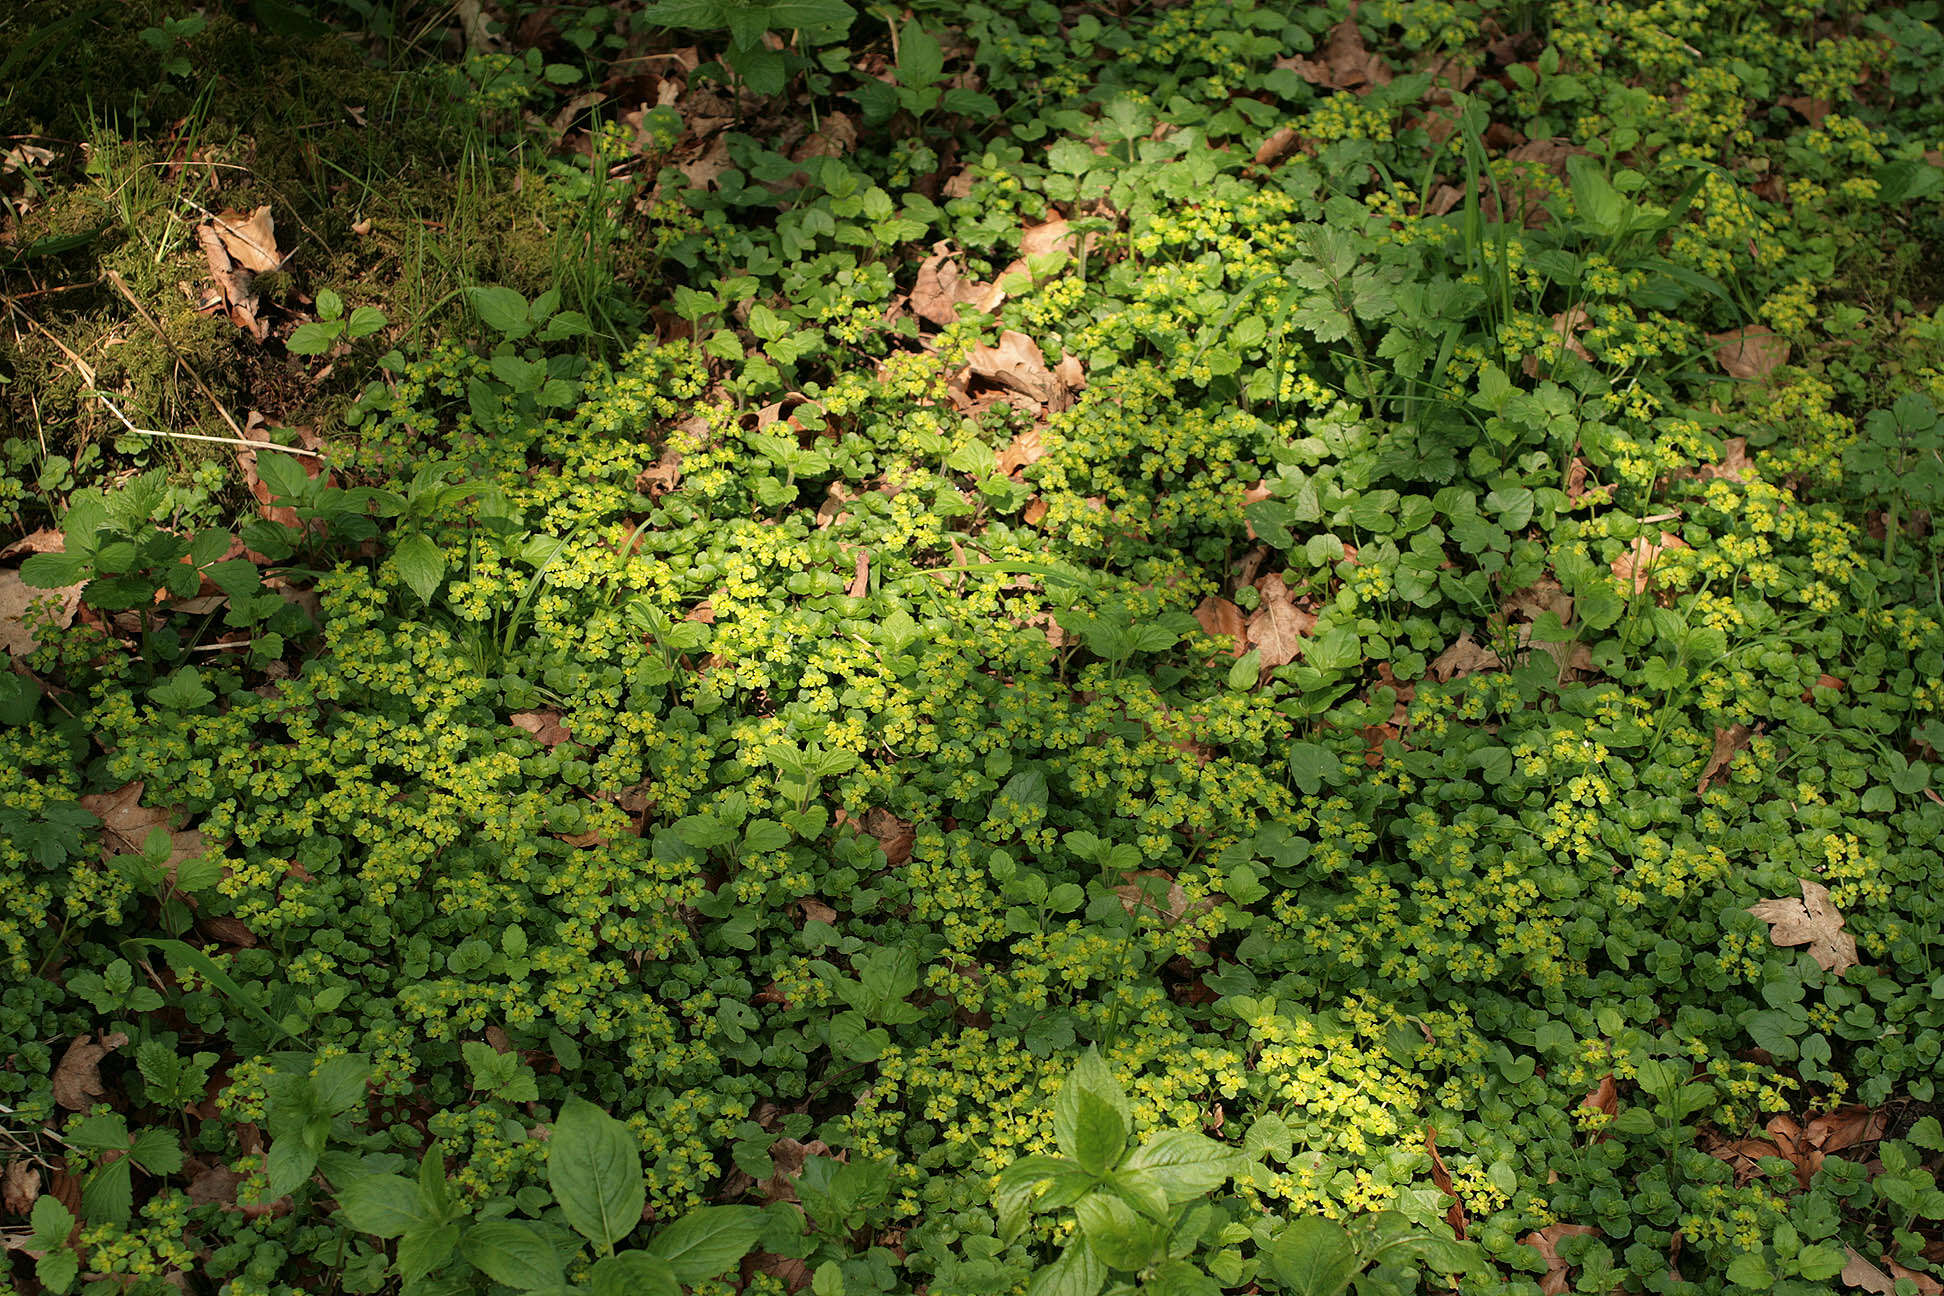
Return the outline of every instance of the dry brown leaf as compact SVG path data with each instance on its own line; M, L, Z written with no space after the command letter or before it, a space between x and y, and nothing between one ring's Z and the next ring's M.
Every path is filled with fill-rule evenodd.
M1611 1115L1617 1110L1617 1088L1615 1078L1611 1072L1602 1077L1597 1086L1582 1099L1580 1106Z
M1113 889L1128 914L1133 915L1142 910L1159 916L1172 925L1180 923L1189 912L1206 912L1214 907L1214 902L1207 897L1191 903L1184 890L1172 875L1162 870L1142 870L1122 874L1126 881Z
M201 917L197 924L199 931L214 942L246 948L256 947L258 939L243 922L232 917Z
M1082 363L1078 357L1063 353L1061 360L1053 367L1053 375L1069 395L1085 389L1087 384Z
M294 505L272 505L273 497L267 484L262 481L257 471L257 450L242 450L236 457L246 485L257 501L259 514L266 519L296 529L301 529L301 521Z
M998 346L976 346L969 357L969 370L972 375L1003 388L1025 396L1055 412L1066 409L1071 403L1072 389L1046 363L1038 345L1025 335L1012 329L1001 332Z
M934 244L934 254L921 263L909 301L912 311L921 318L942 328L956 322L958 304L969 304L982 313L990 313L1005 299L1005 293L995 284L980 283L966 278L955 254L948 251L948 243Z
M750 1275L763 1274L773 1277L791 1294L809 1288L813 1281L812 1270L805 1260L764 1251L754 1253L742 1262L742 1269Z
M1001 475L1017 479L1019 472L1024 467L1038 461L1044 453L1040 433L1037 427L1028 428L1016 435L1011 443L997 456L997 469Z
M644 490L657 497L674 489L681 477L683 455L674 444L666 444L662 450L656 464L638 473L635 485L636 490Z
M1476 642L1467 632L1429 663L1427 672L1434 681L1443 682L1474 673L1499 670L1502 666L1501 659L1495 651Z
M760 1183L759 1189L767 1201L796 1202L797 1197L793 1182L800 1176L804 1162L810 1158L830 1155L830 1148L820 1140L813 1140L807 1143L785 1136L772 1143L769 1150L772 1160L772 1175Z
M0 1204L9 1214L24 1217L29 1214L34 1203L40 1195L41 1185L39 1170L31 1163L23 1158L9 1162L0 1178Z
M853 118L843 112L829 112L822 115L817 129L809 133L791 151L790 156L793 161L802 161L817 157L841 157L855 150L859 136L858 126Z
M1786 898L1766 899L1747 910L1771 926L1771 942L1778 946L1806 945L1820 967L1839 976L1859 962L1854 936L1843 930L1845 918L1833 905L1827 888L1816 882L1800 880L1802 899Z
M166 868L171 878L180 862L205 854L209 847L198 831L192 829L176 830L171 828L175 812L141 805L146 784L139 779L111 792L86 795L80 798L81 806L101 819L104 829L104 848L109 855L141 852L151 830L162 828L170 833L171 849Z
M1736 437L1724 440L1721 455L1716 462L1697 466L1678 475L1689 476L1701 480L1723 479L1740 482L1745 480L1754 466L1747 452L1747 437Z
M1725 772L1735 756L1747 747L1754 732L1748 725L1735 724L1715 732L1711 755L1697 785L1697 795L1705 793Z
M829 905L817 900L805 899L797 903L806 922L813 921L834 925L837 917L836 911Z
M1636 537L1630 548L1612 563L1612 569L1616 576L1630 585L1631 592L1637 595L1648 589L1666 551L1690 547L1672 532L1661 531L1658 540L1652 540L1645 536Z
M1944 1282L1932 1275L1914 1270L1903 1265L1892 1259L1886 1258L1885 1262L1892 1277L1898 1279L1908 1278L1916 1284L1920 1296L1944 1296Z
M862 598L869 590L870 556L867 550L859 548L855 556L854 575L846 590L847 597Z
M1205 632L1211 635L1228 637L1231 641L1231 655L1238 657L1246 652L1247 621L1239 607L1228 599L1212 596L1203 599L1192 613Z
M561 722L561 714L556 711L529 711L510 714L509 723L531 735L539 742L550 749L571 740L571 733Z
M1880 1293L1884 1296L1892 1296L1895 1290L1895 1280L1853 1248L1846 1248L1847 1262L1838 1277L1845 1286L1865 1291Z
M1338 89L1356 89L1389 84L1394 75L1383 59L1368 50L1354 18L1346 18L1331 29L1318 58L1292 57L1277 60L1276 67L1295 71L1301 77L1312 84Z
M64 552L64 537L61 531L44 528L28 534L0 548L0 562L28 555Z
M915 840L915 827L881 806L866 810L862 820L865 831L876 838L885 855L887 864L893 866L901 865L909 860Z
M226 210L216 215L211 222L224 250L235 264L255 274L279 270L287 259L278 252L274 222L269 205L263 205L245 216L232 210Z
M79 608L82 588L81 584L50 590L27 586L14 569L0 569L0 649L17 658L23 658L38 648L38 641L29 624L29 615L36 605L47 605L52 625L62 628L71 625ZM37 619L34 624L47 624Z
M1599 1231L1591 1226L1562 1223L1556 1223L1525 1236L1521 1241L1539 1252L1546 1264L1546 1272L1540 1283L1541 1292L1548 1296L1559 1296L1570 1289L1570 1277L1571 1265L1558 1255L1557 1243L1566 1237L1594 1235Z
M1708 335L1710 341L1717 344L1716 358L1726 373L1737 379L1761 379L1786 363L1790 355L1790 344L1765 326L1755 325L1728 332Z
M84 1034L69 1045L56 1068L51 1084L58 1105L71 1111L82 1111L107 1095L99 1074L100 1063L108 1054L128 1043L129 1036L121 1032L103 1033L93 1040Z
M1288 663L1300 654L1303 641L1313 629L1317 619L1314 614L1295 607L1287 587L1279 573L1263 577L1255 584L1262 601L1247 623L1247 640L1250 647L1259 651L1261 669L1267 671Z
M1430 1172L1435 1186L1453 1202L1445 1215L1459 1241L1466 1239L1466 1216L1462 1199L1453 1186L1452 1177L1436 1146L1434 1127L1427 1125L1424 1131L1424 1146L1430 1158Z
M1826 99L1803 96L1782 96L1777 101L1780 106L1791 109L1803 118L1813 128L1819 128L1832 110L1832 104Z
M1038 255L1053 251L1062 251L1074 256L1084 249L1090 251L1098 236L1090 233L1083 239L1071 232L1069 221L1058 216L1048 221L1022 229L1020 241L1022 258Z
M1254 155L1255 164L1266 166L1271 165L1288 153L1296 144L1299 138L1298 132L1292 127L1284 126L1271 133L1259 146Z
M1878 1141L1888 1132L1888 1115L1884 1110L1858 1105L1850 1105L1812 1119L1802 1132L1803 1141L1823 1153L1839 1152L1860 1143Z
M249 333L259 343L268 339L269 326L257 313L260 301L253 287L254 273L234 264L221 236L212 223L197 226L196 234L217 290L216 296L201 308L204 313L212 313L219 305L233 324Z

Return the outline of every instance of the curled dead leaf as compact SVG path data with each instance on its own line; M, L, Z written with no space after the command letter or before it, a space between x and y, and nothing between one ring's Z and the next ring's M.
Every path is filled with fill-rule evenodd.
M1296 607L1281 574L1270 574L1259 579L1255 585L1261 597L1259 606L1249 619L1247 627L1248 646L1260 652L1260 665L1263 670L1273 669L1294 660L1301 652L1303 642L1313 629L1318 618L1312 613Z
M1239 657L1246 652L1247 622L1240 608L1228 599L1211 596L1203 599L1195 609L1193 615L1206 633L1215 636L1227 636L1231 641L1231 656Z
M1748 380L1761 379L1788 362L1790 354L1790 344L1765 326L1756 325L1709 336L1709 340L1717 344L1715 356L1725 372L1734 378Z
M0 561L7 561L27 555L64 552L65 539L63 533L55 529L42 528L21 537L0 548Z
M1839 1275L1841 1282L1848 1287L1889 1296L1895 1292L1895 1280L1881 1269L1852 1247L1845 1247L1847 1260Z
M1496 652L1476 642L1467 632L1430 662L1426 670L1432 679L1441 683L1470 674L1501 669L1503 663Z
M1451 1175L1436 1145L1434 1127L1427 1125L1424 1130L1424 1146L1430 1158L1430 1171L1435 1186L1452 1201L1445 1215L1457 1239L1464 1240L1466 1236L1466 1216L1462 1199L1454 1187Z
M1541 1292L1548 1296L1560 1296L1571 1288L1570 1275L1572 1266L1558 1255L1557 1246L1563 1238L1598 1234L1598 1230L1591 1226L1563 1223L1556 1223L1525 1236L1521 1241L1524 1245L1533 1247L1545 1261L1546 1271L1540 1282Z
M980 283L965 277L956 255L948 250L949 245L942 242L934 246L934 254L921 263L909 300L912 311L921 318L942 328L956 322L958 305L967 303L982 313L990 313L1005 299L1005 293L995 284Z
M226 209L207 222L219 240L223 249L235 264L253 273L262 273L280 269L287 258L278 251L273 215L268 204L257 208L247 215Z
M1736 755L1746 748L1754 732L1748 725L1735 724L1715 732L1711 755L1697 785L1697 795L1705 793L1711 785L1720 779Z
M888 810L881 807L875 807L866 811L862 819L862 824L866 832L877 839L889 865L894 866L901 865L909 860L915 843L915 828Z
M0 650L20 659L35 651L39 645L33 625L50 625L65 629L72 624L80 606L82 584L49 590L28 586L21 579L17 571L0 568Z
M68 1046L56 1068L52 1083L55 1099L60 1106L71 1111L83 1111L107 1094L99 1074L100 1064L107 1055L128 1043L129 1037L123 1032L104 1032L92 1040L86 1035L79 1037Z
M1630 587L1630 592L1637 595L1646 591L1652 583L1655 571L1667 551L1690 547L1672 532L1661 531L1657 541L1644 536L1636 537L1629 549L1613 561L1612 568L1615 575Z
M1394 75L1383 59L1368 50L1354 18L1346 18L1331 28L1324 45L1315 58L1298 57L1277 59L1276 67L1292 70L1311 84L1352 90L1389 84Z
M1044 453L1041 436L1037 427L1030 427L1017 434L1009 445L997 457L997 468L1000 475L1016 479L1022 468L1038 461Z
M165 868L171 877L182 862L205 854L210 848L197 830L173 830L174 811L141 805L146 785L138 779L112 792L86 795L80 798L80 805L101 820L104 828L104 850L106 854L140 853L153 829L161 828L169 832L171 847Z
M1820 883L1800 879L1801 899L1787 898L1767 899L1749 907L1748 911L1771 926L1771 942L1780 947L1806 945L1810 954L1824 970L1839 976L1859 962L1856 941L1852 935L1843 930L1845 919L1832 903L1828 889Z
M571 733L562 723L561 713L554 711L529 711L511 714L508 721L514 726L533 736L535 740L550 749L571 740Z
M1169 872L1161 870L1142 870L1122 874L1126 882L1113 888L1127 914L1133 915L1143 911L1158 916L1170 925L1178 924L1191 912L1204 912L1214 908L1214 901L1205 897L1191 903L1184 889Z
M981 345L974 348L969 358L969 374L1006 390L1018 393L1055 413L1071 406L1074 387L1047 364L1037 344L1024 334L1011 330L1004 330L996 346ZM1068 377L1075 372L1069 368Z
M16 1159L7 1164L4 1174L0 1174L0 1205L10 1214L21 1217L28 1216L41 1191L40 1171L27 1159Z
M1284 126L1271 133L1258 147L1254 155L1255 164L1266 166L1271 165L1287 154L1296 144L1299 138L1298 132L1292 127Z

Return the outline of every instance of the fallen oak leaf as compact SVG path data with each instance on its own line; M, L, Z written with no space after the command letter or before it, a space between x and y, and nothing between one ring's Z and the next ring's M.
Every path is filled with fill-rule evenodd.
M211 218L210 223L224 250L234 263L253 273L271 272L280 269L287 258L278 252L273 215L268 204L255 209L247 216L232 210L226 210Z
M17 1159L9 1162L0 1178L0 1204L8 1213L22 1217L27 1216L41 1192L40 1173L29 1160Z
M1891 1276L1896 1279L1909 1279L1916 1284L1920 1296L1944 1296L1944 1282L1932 1275L1914 1270L1886 1257L1885 1263Z
M1262 670L1271 670L1294 660L1301 651L1303 642L1315 625L1317 616L1295 607L1281 574L1271 574L1260 579L1255 585L1262 599L1256 611L1250 616L1247 627L1248 646L1261 652L1260 665Z
M1771 926L1770 940L1778 947L1806 945L1810 954L1824 970L1839 976L1859 962L1855 937L1843 930L1845 919L1832 903L1828 889L1816 881L1800 880L1802 899L1786 898L1766 899L1748 908L1749 912Z
M1845 1247L1847 1260L1839 1276L1845 1286L1865 1291L1879 1293L1883 1296L1891 1296L1895 1291L1895 1280L1852 1247Z
M7 561L25 555L64 552L65 540L63 533L58 530L42 528L19 538L0 548L0 561Z
M1003 330L996 346L977 345L970 354L968 366L970 374L1002 388L1023 395L1056 413L1069 407L1074 388L1068 380L1079 375L1077 369L1067 367L1064 356L1061 364L1064 374L1048 367L1038 345L1025 335L1014 330Z
M897 866L909 861L915 841L915 827L883 807L874 807L866 811L862 819L864 830L877 840L889 866Z
M966 278L955 254L946 250L948 245L942 242L934 246L934 255L921 262L916 281L909 298L912 311L921 318L942 328L957 321L957 306L968 303L982 313L992 313L1005 298L1005 293L998 285L981 283Z
M99 1073L101 1062L112 1052L127 1044L130 1037L124 1032L102 1032L93 1041L86 1035L80 1036L69 1045L56 1068L52 1082L54 1096L60 1106L71 1111L84 1111L107 1094Z
M1320 58L1312 59L1299 56L1276 60L1276 67L1293 71L1309 83L1336 89L1354 89L1388 84L1395 76L1383 59L1368 50L1354 18L1346 18L1331 28Z
M172 879L177 867L185 861L208 853L208 844L195 829L176 830L172 827L175 811L141 805L146 783L137 780L111 792L85 795L79 799L80 806L101 820L104 831L104 851L109 854L129 854L142 852L150 834L158 828L169 833L171 849L164 868Z
M1441 683L1470 674L1501 669L1502 661L1495 651L1478 643L1466 632L1428 664L1427 672L1432 679Z
M554 711L530 711L511 714L508 722L530 735L537 741L550 749L571 740L571 733L561 722L561 713Z
M1802 1132L1807 1144L1826 1154L1842 1151L1859 1143L1879 1141L1888 1132L1888 1117L1885 1111L1860 1105L1850 1105L1812 1119Z
M1024 430L1016 435L1012 441L997 457L997 470L1000 475L1017 480L1021 469L1039 460L1044 452L1040 431L1034 427Z
M1229 599L1209 595L1194 610L1193 615L1204 631L1212 636L1225 637L1231 640L1230 655L1239 658L1246 652L1247 622L1240 608Z
M44 617L44 624L63 630L71 625L80 607L83 583L52 589L43 589L25 584L16 570L0 569L0 651L22 659L39 647L36 630L31 628L30 620Z
M1557 1245L1563 1238L1594 1235L1600 1230L1591 1226L1562 1223L1555 1223L1525 1236L1520 1242L1535 1249L1545 1261L1546 1271L1540 1283L1540 1289L1544 1296L1559 1296L1570 1289L1571 1264L1558 1255Z
M1660 566L1662 555L1671 550L1690 548L1684 540L1670 532L1661 531L1657 541L1642 536L1636 537L1629 549L1611 563L1613 572L1636 596L1649 588L1655 569Z
M1712 752L1696 788L1697 795L1704 794L1725 772L1736 756L1747 747L1754 732L1749 726L1737 723L1724 729L1717 729L1714 737Z
M1462 1241L1466 1238L1466 1218L1462 1199L1456 1191L1450 1174L1436 1146L1434 1127L1427 1125L1424 1131L1424 1146L1429 1155L1431 1173L1435 1186L1453 1201L1446 1213L1446 1218L1457 1238Z
M1297 143L1300 137L1298 132L1293 127L1285 126L1279 128L1266 137L1256 150L1253 161L1258 165L1265 166L1271 165L1288 153Z
M1791 353L1789 343L1766 327L1756 325L1708 336L1716 345L1715 357L1725 372L1735 379L1760 380L1787 362Z

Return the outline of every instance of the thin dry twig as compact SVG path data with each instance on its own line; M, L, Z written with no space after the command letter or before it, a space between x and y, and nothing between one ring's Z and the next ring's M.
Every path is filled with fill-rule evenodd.
M23 308L14 296L3 298L12 311L27 322L30 327L39 332L55 345L76 367L90 387L94 386L96 379L95 372L89 364Z
M85 394L99 399L132 434L241 446L252 449L266 449L304 457L323 459L319 453L305 449L245 437L231 438L149 429L136 426L105 393L90 388Z
M159 322L135 296L117 271L109 269L106 273L109 280L151 328L238 438L248 441L243 429L180 351ZM170 434L187 438L192 434L178 434Z

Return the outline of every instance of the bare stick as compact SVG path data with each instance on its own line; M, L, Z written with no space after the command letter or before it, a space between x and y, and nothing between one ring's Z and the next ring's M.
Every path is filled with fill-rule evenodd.
M135 296L117 271L109 269L106 276L157 335L238 438L248 441L243 429L183 355L158 321ZM184 437L189 434L173 434Z
M131 433L139 435L243 446L252 449L273 450L297 456L322 459L322 455L309 450L245 437L231 438L149 429L136 426L105 393L90 388L85 394L92 396L101 401Z

